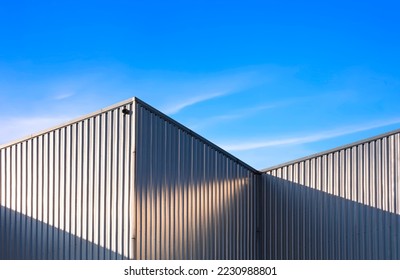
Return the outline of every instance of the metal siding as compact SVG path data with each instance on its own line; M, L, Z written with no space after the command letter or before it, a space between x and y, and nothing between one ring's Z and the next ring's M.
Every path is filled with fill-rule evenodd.
M262 177L263 224L262 233L262 258L269 259L399 259L399 235L400 223L399 194L400 154L399 131L392 135L388 135L335 150L309 158L296 161L265 171Z
M266 259L400 259L400 204L400 132L395 132L278 166L260 173L203 138L139 100L135 99L118 104L51 130L39 133L0 148L0 259ZM121 112L125 107L131 111L127 116Z
M136 181L135 185L136 195L136 255L137 259L256 259L256 254L256 202L256 182L257 172L240 163L231 156L147 105L137 102L136 107Z
M134 110L133 101L126 102L79 120L33 136L1 148L0 155L0 259L129 259L134 258L130 230L131 204L130 195L133 183L132 153L134 141L133 126L134 114L122 114L123 108Z

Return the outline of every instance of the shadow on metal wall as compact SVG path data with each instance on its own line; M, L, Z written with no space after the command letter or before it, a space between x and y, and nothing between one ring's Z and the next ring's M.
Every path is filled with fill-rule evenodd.
M267 259L400 259L400 216L396 214L343 198L270 175L264 173L262 195L263 226L262 251L262 258Z
M196 246L201 251L194 255L196 259L236 260L254 260L259 258L258 249L259 240L257 224L256 186L249 185L246 183L239 182L245 180L236 180L240 183L235 183L237 187L235 191L226 196L222 195L225 191L223 186L219 189L220 195L220 203L214 205L212 211L209 211L204 223L197 225L198 230L202 233L201 238L197 239Z
M192 184L177 184L172 187L161 186L153 184L140 188L138 203L141 213L139 213L139 231L141 239L138 258L149 259L257 259L256 230L256 209L257 205L253 203L256 199L255 186L250 185L246 179L220 180L213 178L209 181L199 180Z
M30 260L73 259L125 259L123 256L117 253L55 227L17 212L1 206L0 209L0 259L19 260L23 259Z

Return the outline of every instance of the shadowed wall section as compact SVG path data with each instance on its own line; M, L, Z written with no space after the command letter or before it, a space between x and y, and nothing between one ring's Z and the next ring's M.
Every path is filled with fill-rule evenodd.
M133 110L132 100L129 101L103 110L49 131L37 134L0 149L0 245L1 257L5 259L117 259L133 257L130 232L131 220L130 221L132 174L131 158L133 113L124 114L122 110Z
M195 133L141 101L134 98L52 129L0 147L0 259L334 259L400 259L400 132L396 131L259 172Z
M59 229L27 216L0 206L0 249L0 260L8 259L9 260L44 260L103 259L109 258L116 259L127 259L125 257L78 236ZM72 244L67 247L63 244Z
M136 173L135 190L136 214L136 258L142 259L257 259L257 228L259 220L257 214L257 194L258 172L228 154L209 142L151 108L139 102L136 108Z
M399 132L394 133L300 160L265 171L262 177L262 194L263 204L262 208L263 226L263 258L268 259L400 259L400 253L400 177L400 149Z

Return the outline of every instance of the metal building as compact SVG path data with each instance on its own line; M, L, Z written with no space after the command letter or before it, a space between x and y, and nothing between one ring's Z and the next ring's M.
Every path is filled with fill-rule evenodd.
M369 259L399 259L400 204L398 191L400 168L400 131L394 132L259 172L200 136L136 98L134 98L70 122L0 147L0 259Z
M263 171L262 178L262 210L263 258L270 259L400 259L400 130L392 132L274 167Z
M62 125L0 147L0 259L252 259L256 257L257 221L256 189L258 172L208 141L137 99L134 98Z

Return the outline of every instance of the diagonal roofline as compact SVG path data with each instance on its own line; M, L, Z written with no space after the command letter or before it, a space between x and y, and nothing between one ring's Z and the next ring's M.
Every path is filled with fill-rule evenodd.
M96 111L73 119L64 123L50 127L50 128L34 133L10 142L8 142L4 144L0 144L0 149L6 148L13 145L32 139L32 138L40 136L47 133L76 123L81 121L101 114L105 112L110 111L121 106L129 104L134 102L135 98L131 98L126 100L125 100L104 108Z
M235 162L239 163L258 175L261 172L239 159L220 147L198 134L182 124L173 119L147 103L136 97L130 98L112 105L88 114L78 117L66 122L32 134L26 136L10 142L0 145L0 149L6 148L14 145L31 139L45 134L58 129L71 125L92 117L99 115L105 112L110 111L116 108L133 103L138 103L149 110L154 112L162 118L171 123L172 123L189 134L200 140L213 148L227 156Z
M154 112L165 120L176 125L176 126L220 152L249 169L254 173L259 174L306 160L320 156L327 155L335 152L339 150L348 149L358 145L363 144L390 136L395 134L400 133L400 129L393 130L379 135L364 139L320 152L283 163L259 170L256 169L233 155L200 135L152 106L136 97L133 97L117 103L103 108L94 112L78 117L64 123L52 127L26 136L10 142L0 145L0 149L6 148L19 143L23 142L50 132L101 114L119 107L133 103L138 103L149 110Z
M263 169L260 170L261 173L263 173L279 168L286 166L303 161L313 158L321 156L326 155L342 150L351 148L361 144L365 144L370 142L388 137L398 133L400 133L400 129L396 129L396 130L389 131L381 134L364 139L353 142L349 144L347 144L330 149L310 155L293 160L280 164L276 165Z
M162 118L167 121L174 124L175 125L179 128L185 131L190 135L193 136L198 139L220 152L227 156L235 162L236 162L244 166L249 169L253 172L257 174L261 174L260 171L251 166L233 155L228 152L217 145L208 140L192 130L175 120L145 102L140 99L136 97L132 98L138 103L149 110L154 112Z

